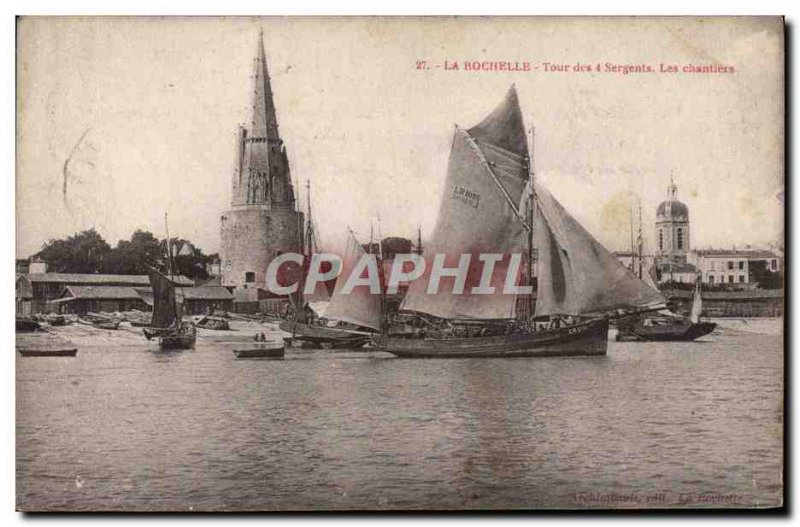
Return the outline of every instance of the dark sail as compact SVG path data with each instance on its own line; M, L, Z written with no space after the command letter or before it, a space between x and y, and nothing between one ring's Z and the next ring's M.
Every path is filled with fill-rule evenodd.
M175 323L177 318L175 310L176 307L174 286L168 278L152 268L149 272L150 283L153 290L153 313L151 327L158 328L163 328L172 327Z

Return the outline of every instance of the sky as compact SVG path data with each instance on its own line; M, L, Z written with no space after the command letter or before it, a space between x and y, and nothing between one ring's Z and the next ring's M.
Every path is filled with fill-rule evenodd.
M259 30L263 31L281 135L286 145L300 203L305 203L305 181L311 180L314 212L324 247L341 247L349 225L364 239L373 225L385 235L415 237L419 226L425 238L435 223L454 126L472 127L496 106L515 82L527 127L535 124L534 172L562 204L610 250L630 247L630 203L642 202L645 241L652 249L655 208L665 198L671 176L678 186L678 198L689 205L694 248L762 246L783 241L784 135L783 43L781 19L380 18L19 18L17 36L17 87L16 254L24 258L36 252L47 242L93 226L113 245L140 227L164 237L164 214L168 212L170 234L192 240L208 254L219 250L220 216L230 207L236 125L250 120L253 64ZM532 71L464 71L464 61L530 62ZM733 66L733 74L660 73L660 64ZM544 71L544 63L599 66L601 72ZM606 65L651 65L657 73L608 73ZM459 70L445 70L444 62L460 64ZM69 178L64 190L64 165L67 158ZM417 69L423 59L431 69Z

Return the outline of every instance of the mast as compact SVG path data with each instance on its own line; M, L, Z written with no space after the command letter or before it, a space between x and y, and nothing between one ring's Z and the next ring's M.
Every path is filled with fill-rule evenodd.
M629 204L629 221L630 243L631 259L630 270L635 273L636 248L634 234L634 216L633 205L632 200Z
M174 322L176 326L180 327L179 315L175 291L174 289L173 272L173 267L171 241L168 224L168 213L165 211L165 225L167 241L167 266L170 284L172 301L176 319Z
M417 241L417 251L416 251L418 256L421 256L423 251L422 245L421 234L421 226L418 226Z
M311 199L310 180L308 180L306 185L307 193L307 207L306 230L306 237L307 253L309 257L313 255L314 229L312 215Z
M642 222L642 214L641 199L639 199L638 204L638 233L637 237L638 265L638 278L642 279L643 275L643 245Z
M528 167L530 183L528 214L529 231L526 237L527 243L528 275L528 284L532 286L534 278L533 247L535 194L534 187L535 171L533 166L533 162L535 150L535 126L531 125L531 142L530 153L528 157ZM533 291L528 296L528 318L532 320L534 312L534 302Z
M384 255L382 241L383 242L380 213L377 214L378 230L378 253L377 257L378 271L378 275L380 291L381 333L386 334L388 330L388 315L387 302L384 284L383 259Z

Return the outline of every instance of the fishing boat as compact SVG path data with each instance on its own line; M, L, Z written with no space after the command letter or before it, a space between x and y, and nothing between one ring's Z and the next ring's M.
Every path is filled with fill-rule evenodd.
M121 321L111 317L90 313L88 313L78 318L78 322L82 324L91 326L99 329L110 330L117 330Z
M360 348L369 342L373 332L380 328L380 310L376 319L371 320L366 324L361 323L363 317L353 317L350 311L361 309L359 300L350 303L349 295L341 295L343 281L338 281L332 294L329 294L325 284L316 284L314 291L308 294L304 292L308 269L315 253L320 252L312 215L310 196L310 183L307 183L307 217L304 250L304 262L298 286L298 292L291 297L293 308L289 318L279 323L280 329L291 334L291 338L285 339L290 345L300 347L335 348ZM345 270L352 267L365 252L356 239L353 233L349 231L348 244L343 264ZM317 320L313 320L309 306L311 302L330 300L324 318L334 321L334 326L323 325Z
M193 324L181 321L179 305L176 300L174 281L154 269L150 269L149 275L151 285L153 289L153 314L150 326L142 329L147 340L156 339L161 349L188 349L194 346L196 339L196 330Z
M74 357L77 353L77 348L49 349L25 349L17 348L20 355L24 357Z
M156 339L160 348L169 350L193 348L196 340L196 329L194 324L182 322L181 307L176 298L176 290L172 275L172 252L168 226L167 229L167 265L169 278L151 267L149 271L149 278L153 293L153 313L150 327L143 328L143 332L147 340Z
M633 318L627 323L622 323L619 328L618 340L661 341L692 341L713 332L716 327L715 323L700 320L702 309L701 281L699 275L696 281L691 312L688 318L665 310Z
M62 315L55 314L51 314L46 316L46 320L50 326L62 326L67 324L67 319Z
M400 307L400 316L389 321L375 342L378 348L400 357L439 358L529 357L606 354L609 319L663 307L664 299L635 276L608 251L535 179L516 90L513 85L500 105L480 123L471 129L455 129L437 224L422 256L429 264L441 253L450 268L466 254L476 263L484 253L504 255L496 262L488 294L475 294L473 288L484 288L481 270L469 268L462 293L455 295L452 284L429 294L430 264L419 279L412 281ZM504 292L503 278L512 275L531 288L516 295ZM525 272L521 272L523 256Z
M282 358L285 354L285 347L283 343L276 343L263 343L255 344L245 347L234 349L233 352L237 358Z
M214 330L229 330L230 328L228 321L224 318L210 315L203 315L201 316L195 317L194 322L195 326L200 328Z
M16 332L32 332L36 331L42 327L36 320L26 317L16 317L16 324L15 326Z

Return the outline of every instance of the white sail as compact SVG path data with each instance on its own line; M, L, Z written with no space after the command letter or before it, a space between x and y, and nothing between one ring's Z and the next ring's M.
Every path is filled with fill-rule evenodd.
M361 259L366 253L351 232L348 238L347 248L342 263L342 268L333 293L326 310L325 316L330 319L346 322L374 329L378 331L381 329L381 296L371 292L367 286L361 285L354 287L352 291L346 294L343 291L348 278Z
M555 198L541 185L536 183L535 190L537 216L534 228L535 245L538 249L538 284L535 316L560 315L575 315L621 309L651 309L666 303L662 295L639 279L624 266L569 214Z
M513 86L500 105L478 125L468 130L456 128L448 164L444 194L441 200L437 223L423 254L426 261L426 272L417 280L412 282L401 306L401 310L421 312L447 319L508 319L514 316L516 296L502 293L511 254L525 253L525 226L520 219L518 206L527 178L527 144L516 92ZM469 254L471 259L463 294L453 294L451 278L442 279L438 293L427 294L427 287L435 254L444 254L446 267L456 267L461 254ZM477 295L470 292L480 283L483 263L478 256L488 253L505 255L503 260L496 263L490 284L495 287L495 293Z
M690 319L692 323L698 323L699 321L702 310L702 300L700 288L700 277L698 276L694 293L693 300L692 308L691 312Z

